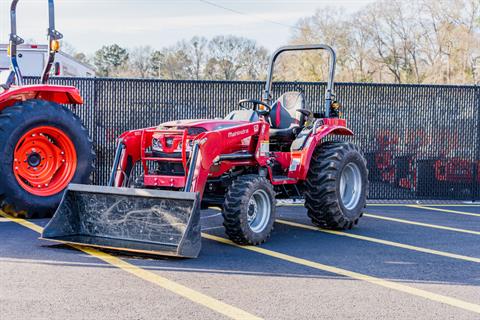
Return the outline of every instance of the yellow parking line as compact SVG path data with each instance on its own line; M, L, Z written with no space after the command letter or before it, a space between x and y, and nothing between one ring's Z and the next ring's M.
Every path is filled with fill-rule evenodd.
M208 239L258 253L276 258L293 263L313 268L335 274L363 281L412 295L424 298L429 300L438 302L480 314L480 305L475 304L454 298L446 296L398 283L367 275L327 265L300 258L288 255L259 247L251 246L243 246L236 244L229 240L224 238L208 234L202 234L203 237Z
M434 208L429 206L415 205L408 205L408 207L417 208L428 210L443 212L450 213L458 214L463 215L480 217L480 214L467 212L461 211L453 210L438 208Z
M152 272L150 272L111 255L95 249L76 245L69 245L72 247L86 253L142 279L157 285L167 290L190 300L196 303L233 319L262 319L238 308L206 295L170 280ZM13 218L0 210L0 215L9 220L39 233L43 232L43 228L26 220L18 218Z
M425 206L434 207L480 207L480 204L424 204ZM367 207L371 206L388 207L403 207L412 205L416 204L408 203L401 204L397 203L384 203L386 204L378 203L372 203L368 204L367 202ZM276 205L280 207L285 206L297 206L302 207L305 205L302 203L295 203L291 204L285 203L281 203L283 204Z
M437 206L444 207L480 207L480 205L478 204L425 204L424 205L430 206L437 207ZM367 208L369 206L398 206L400 207L412 205L411 203L399 204L388 204L374 203L370 203L372 204L367 204ZM423 204L421 204L419 205L423 205Z
M441 251L420 247L396 242L374 238L355 234L337 231L321 229L313 226L298 223L284 220L280 219L276 219L276 222L279 223L291 226L310 230L334 235L343 236L366 241L377 243L384 245L426 253L440 256L462 260L471 262L480 263L480 258L473 257L462 255Z
M245 311L199 292L177 283L173 281L133 265L106 253L87 247L74 246L74 247L100 259L123 270L172 292L226 316L233 319L262 319Z
M401 219L382 216L370 214L365 213L364 216L383 220L396 222L413 225L421 226L431 228L451 231L470 234L476 235L480 235L480 232L466 229L462 229L458 228L444 226L424 223L407 220Z
M43 229L42 227L32 223L26 220L19 218L12 217L9 215L0 210L0 216L1 216L8 220L12 222L14 222L23 226L38 233L42 233Z

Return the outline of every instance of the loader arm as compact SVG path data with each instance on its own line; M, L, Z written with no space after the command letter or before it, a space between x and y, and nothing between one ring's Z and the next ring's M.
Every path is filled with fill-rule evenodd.
M189 137L193 143L193 147L189 159L181 159L186 155L185 148L186 143L183 144L182 152L182 158L176 159L170 159L156 158L145 152L151 145L152 136L158 132L169 132L152 128L129 131L120 136L120 141L113 166L109 185L119 187L124 186L124 180L131 168L132 164L141 161L144 169L144 183L149 186L182 188L188 192L197 192L203 195L203 191L211 169L212 165L220 162L225 158L236 156L228 152L242 140L255 137L256 143L252 143L248 153L241 156L251 155L249 161L257 163L261 166L265 166L268 158L266 153L260 152L262 142L268 143L269 124L264 120L252 123L247 123L227 128L205 132L193 137ZM183 164L186 176L172 176L150 175L148 170L147 161L174 161ZM187 138L177 130L170 130L177 135L184 143Z
M198 157L195 162L195 168L193 172L189 172L192 176L191 191L199 192L202 197L204 189L211 167L215 161L219 161L229 147L236 144L245 139L253 137L258 137L257 143L254 145L254 149L250 151L252 155L260 166L265 166L268 159L267 154L260 152L261 144L268 141L269 124L264 120L256 122L224 129L208 132L200 135L196 140L199 145L199 152Z

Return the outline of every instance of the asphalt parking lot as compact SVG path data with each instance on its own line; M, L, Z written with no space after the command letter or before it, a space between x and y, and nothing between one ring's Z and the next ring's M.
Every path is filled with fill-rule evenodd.
M255 318L274 319L336 318L343 319L480 319L480 206L469 204L432 205L372 204L356 229L345 232L320 231L312 227L302 206L283 206L277 208L277 221L271 240L259 247L239 247L226 240L219 211L213 209L202 211L203 249L199 259L169 259L147 256L134 256L55 244L37 239L42 228L49 220L25 220L0 217L0 319L251 319Z

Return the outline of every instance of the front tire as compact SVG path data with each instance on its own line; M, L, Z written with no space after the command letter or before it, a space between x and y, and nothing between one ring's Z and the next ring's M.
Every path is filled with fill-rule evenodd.
M366 198L368 191L368 172L365 159L360 149L352 143L336 142L326 142L317 147L312 156L306 181L305 206L313 223L319 227L330 229L350 229L359 221L366 203Z
M222 213L224 221L225 232L231 240L239 244L246 245L257 245L266 241L272 232L275 219L275 193L270 182L266 179L257 175L245 175L237 178L228 189L223 207Z
M81 120L66 107L55 103L42 100L28 100L7 108L0 113L0 170L3 180L0 186L0 202L12 212L21 212L28 218L40 218L50 216L56 208L61 200L63 192L70 182L86 184L90 182L90 178L94 168L95 153L86 128L82 125Z

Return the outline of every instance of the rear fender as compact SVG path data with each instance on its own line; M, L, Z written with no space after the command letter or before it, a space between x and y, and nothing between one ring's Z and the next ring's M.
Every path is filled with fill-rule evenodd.
M313 153L316 148L322 141L326 136L332 135L353 136L354 134L352 130L341 124L325 124L327 125L320 126L315 134L308 138L306 145L304 149L300 151L296 151L292 152L292 164L289 173L289 177L304 180L306 179L309 168L310 163ZM298 165L292 165L295 161Z
M60 104L83 104L83 100L79 92L75 87L71 86L41 85L29 85L31 86L12 87L4 92L0 93L0 111L7 107L11 106L18 102L34 99L37 99L54 102Z

